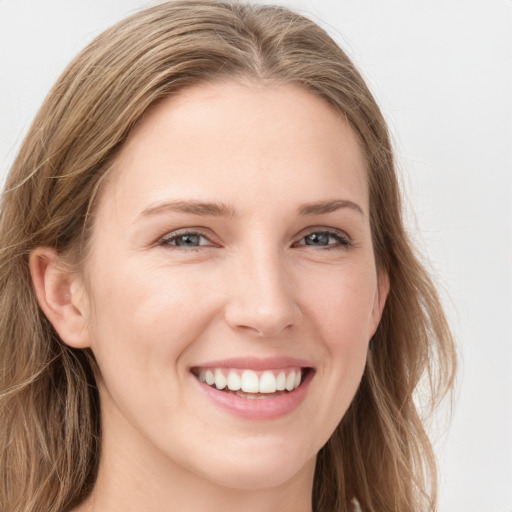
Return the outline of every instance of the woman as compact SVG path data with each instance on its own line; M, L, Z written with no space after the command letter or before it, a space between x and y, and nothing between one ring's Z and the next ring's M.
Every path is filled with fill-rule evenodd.
M429 387L433 407L451 386L455 364L453 344L435 289L416 257L402 225L400 198L386 125L375 102L355 67L324 31L310 21L281 7L250 6L202 0L165 3L132 16L102 34L71 63L45 101L10 172L3 198L0 231L1 325L1 510L149 510L342 511L388 511L435 510L436 493L435 462L413 398L420 382Z

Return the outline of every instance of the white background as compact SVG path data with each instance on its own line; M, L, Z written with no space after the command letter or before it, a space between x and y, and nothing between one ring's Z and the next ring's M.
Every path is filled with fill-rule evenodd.
M410 209L409 216L412 233L430 260L441 289L463 360L452 421L447 433L438 427L436 447L440 461L442 490L440 512L512 512L512 90L512 0L319 0L280 2L308 12L331 32L362 70L383 109L392 129ZM69 60L98 33L128 13L152 2L136 0L0 0L0 180L5 176L23 136L44 96Z

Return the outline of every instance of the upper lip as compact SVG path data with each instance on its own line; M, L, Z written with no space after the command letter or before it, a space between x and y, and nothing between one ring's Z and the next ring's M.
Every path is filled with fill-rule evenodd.
M306 360L293 357L281 356L283 357L237 357L210 361L199 364L193 366L193 368L200 368L204 369L213 368L227 368L242 369L261 370L282 369L291 367L308 368L312 368L313 366L311 362Z

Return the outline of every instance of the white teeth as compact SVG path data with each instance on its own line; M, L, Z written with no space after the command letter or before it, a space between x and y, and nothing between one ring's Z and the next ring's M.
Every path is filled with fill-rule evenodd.
M276 390L281 391L285 390L286 386L286 375L282 370L277 377L276 382Z
M215 370L215 385L217 389L221 390L225 388L227 384L227 381L224 375L220 369L216 369L218 370Z
M287 371L281 370L268 370L258 373L252 370L230 370L218 368L214 369L199 369L196 375L200 381L220 390L227 388L232 391L241 391L241 392L255 395L270 394L285 390L292 391L300 385L302 376L300 369ZM247 395L246 398L254 398L254 396Z
M276 392L276 378L271 371L265 371L262 375L259 382L259 393L272 393Z
M215 378L213 373L211 370L207 370L206 372L205 379L206 383L211 386L212 385L215 383Z
M241 379L239 375L235 372L231 371L228 376L227 383L228 388L233 391L237 391L241 389Z
M286 390L291 391L294 389L295 383L295 371L293 371L289 373L286 380Z
M257 375L254 371L250 370L246 370L242 373L241 382L241 387L242 391L249 393L257 393L259 390L259 380Z
M294 388L296 388L300 385L301 381L301 371L297 371L295 377Z

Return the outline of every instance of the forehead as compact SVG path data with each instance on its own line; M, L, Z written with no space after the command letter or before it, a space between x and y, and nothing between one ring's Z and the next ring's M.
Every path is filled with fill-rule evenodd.
M365 160L357 136L344 119L321 98L296 85L268 85L232 82L215 82L191 87L159 103L146 114L129 137L115 162L104 194L112 195L111 199L140 209L142 202L155 202L173 197L194 197L201 200L221 200L261 206L278 198L284 203L299 198L303 202L326 199L329 194L355 196L366 210L368 206Z

